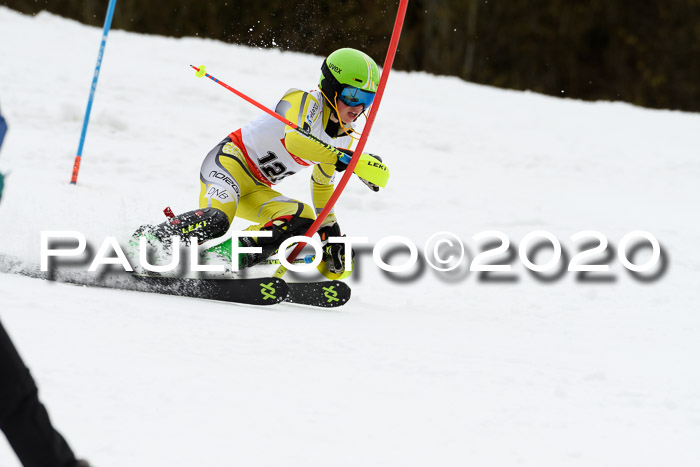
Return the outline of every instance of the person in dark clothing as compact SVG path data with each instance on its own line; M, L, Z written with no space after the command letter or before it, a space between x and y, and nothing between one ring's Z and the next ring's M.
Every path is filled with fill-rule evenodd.
M38 389L28 369L25 365L0 321L0 429L4 434L24 467L89 467L88 463L77 459L65 440L53 427L46 409L38 398ZM8 126L0 113L0 147ZM0 173L0 198L2 194L3 177Z
M89 467L86 462L77 460L64 438L53 428L46 409L38 398L38 389L27 367L26 367L0 321L0 427L24 467Z

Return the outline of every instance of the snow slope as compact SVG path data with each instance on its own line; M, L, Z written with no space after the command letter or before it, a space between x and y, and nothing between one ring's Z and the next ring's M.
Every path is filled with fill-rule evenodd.
M427 268L402 282L378 269L365 253L352 280L353 300L339 312L316 311L288 305L265 309L57 284L11 274L0 274L0 318L30 366L56 425L77 452L99 466L359 466L489 465L560 466L695 466L700 462L699 288L700 266L697 180L700 175L697 114L642 109L619 103L589 103L490 88L426 74L393 72L367 148L382 156L392 170L389 187L376 195L353 179L336 209L345 233L369 237L372 244L389 235L404 235L420 246L435 232L451 231L466 243L470 260L479 245L471 236L486 230L502 230L515 245L533 229L553 232L570 256L577 251L569 236L590 228L604 233L614 247L628 231L650 231L662 243L668 267L652 281L635 280L613 255L608 282L581 282L571 271L552 281L537 280L516 257L510 282L486 282L465 265L449 275ZM125 239L140 223L160 221L164 205L180 213L196 206L200 160L224 136L260 112L208 80L197 80L188 65L205 64L211 73L271 107L289 87L312 88L317 81L321 58L276 50L258 50L197 39L176 39L112 31L109 37L77 186L68 186L101 31L44 13L29 18L0 6L0 105L10 127L0 158L0 171L10 171L0 209L2 270L10 270L9 258L27 268L37 268L41 230L80 230L96 246L109 234ZM300 174L279 185L282 192L309 202L307 175ZM18 466L7 444L0 444L0 466ZM643 263L650 253L643 249L634 262Z

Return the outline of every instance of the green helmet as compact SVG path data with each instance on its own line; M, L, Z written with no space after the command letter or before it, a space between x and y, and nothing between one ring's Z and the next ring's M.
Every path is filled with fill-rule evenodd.
M372 103L379 84L380 75L378 67L372 58L358 50L350 48L344 48L335 51L324 60L321 68L322 72L319 82L320 89L333 106L337 99L350 106L363 105L366 109Z

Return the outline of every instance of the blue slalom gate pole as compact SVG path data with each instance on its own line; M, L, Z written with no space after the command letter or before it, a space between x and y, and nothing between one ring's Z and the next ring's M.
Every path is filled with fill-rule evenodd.
M81 161L83 148L85 140L93 101L96 89L103 56L108 34L110 29L116 2L116 0L110 0L105 20L101 44L98 55L92 83L90 93L86 110L78 149L75 160L70 184L76 185Z

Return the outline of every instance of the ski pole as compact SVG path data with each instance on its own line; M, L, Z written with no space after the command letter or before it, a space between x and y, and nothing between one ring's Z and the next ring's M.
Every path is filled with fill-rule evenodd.
M300 259L296 259L294 260L294 264L309 264L313 262L315 257L314 255L310 254L303 257L305 258ZM278 259L269 259L263 261L262 264L281 264L281 261Z
M116 0L110 0L107 13L105 20L101 45L99 50L95 69L84 120L80 139L79 146L75 160L70 184L76 185L82 157L82 153L85 140L93 101L95 93L105 47L109 30L110 30L112 19L116 3Z
M190 65L190 66L197 71L197 77L206 77L230 91L270 115L296 130L301 130L298 125L295 124L248 96L230 86L222 81L207 73L204 65L197 67Z
M250 103L252 104L261 110L297 131L312 139L317 139L300 127L279 114L273 111L257 101L234 88L210 74L206 72L206 69L204 65L197 67L190 65L196 72L197 77L206 77ZM348 154L344 154L339 158L344 164L348 164L352 158Z

